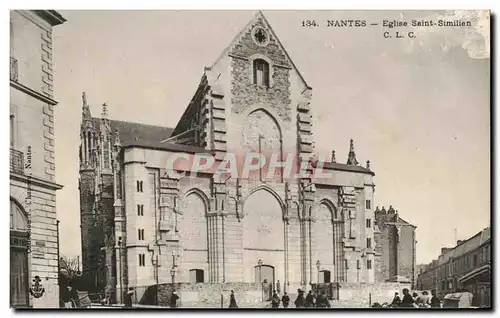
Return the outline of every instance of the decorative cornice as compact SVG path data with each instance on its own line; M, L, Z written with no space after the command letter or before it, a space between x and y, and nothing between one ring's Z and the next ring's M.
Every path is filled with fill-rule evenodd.
M63 186L56 183L50 181L44 180L40 178L32 176L28 176L15 173L11 172L10 175L10 179L16 180L45 188L52 190L59 190L63 188Z
M56 26L62 24L67 21L63 16L56 11L54 10L33 10L34 13L46 21L52 26Z
M47 103L51 105L56 105L59 103L58 102L44 95L43 95L36 91L18 82L10 80L10 86L19 90L43 102Z

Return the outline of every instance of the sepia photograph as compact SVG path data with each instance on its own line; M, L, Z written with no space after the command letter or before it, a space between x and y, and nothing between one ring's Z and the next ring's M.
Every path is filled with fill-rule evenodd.
M347 10L34 10L10 8L10 308L19 309L219 309L378 309L395 310L492 309L492 285L491 66L491 12L487 10Z

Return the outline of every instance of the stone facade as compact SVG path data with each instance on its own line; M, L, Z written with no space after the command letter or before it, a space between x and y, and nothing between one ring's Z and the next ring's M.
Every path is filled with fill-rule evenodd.
M488 227L479 232L466 240L460 240L455 247L449 248L443 247L440 255L419 273L416 284L418 289L425 290L435 289L438 295L444 296L445 294L465 290L470 292L474 295L473 302L473 306L484 306L489 307L491 303L491 228Z
M211 67L207 67L193 98L175 129L114 121L109 121L109 127L103 126L102 120L91 116L84 97L82 128L81 175L86 175L85 158L89 157L87 122L102 123L90 125L90 136L101 135L103 127L110 131L113 183L115 234L112 242L100 242L101 246L114 246L115 260L106 256L115 272L108 272L104 280L113 293L131 287L136 288L139 300L151 285L174 283L185 284L208 283L212 286L229 286L258 284L265 279L272 284L280 281L282 291L292 291L298 288L308 289L316 281L362 284L373 284L375 280L375 243L366 244L374 238L374 228L366 226L366 219L374 220L373 201L374 192L373 171L357 164L352 140L349 164L315 161L312 157L304 159L299 155L314 154L311 107L312 91L295 67L262 14L258 13ZM190 163L195 154L214 155L216 166L224 163L225 154L241 156L252 150L266 154L290 155L299 163L306 159L309 171L321 164L330 175L326 177L311 176L296 177L282 171L271 178L258 174L245 177L224 178L210 170L192 176L189 167L177 162L176 171L166 169L168 162L180 154ZM257 58L267 63L261 76L270 76L265 86L254 83L258 77L253 62ZM89 149L97 149L94 158L103 157L103 140L97 140L94 148L91 140ZM101 197L95 197L96 190L90 195L82 194L82 202L91 201L102 207ZM91 205L82 206L82 233L88 230L83 220ZM97 248L84 245L85 253L98 253ZM96 172L96 184L101 183L102 178L96 167L89 169ZM187 292L183 297L195 297ZM84 272L91 269L84 264ZM108 214L103 210L94 213Z
M56 190L63 188L55 183L54 108L57 103L53 98L52 27L65 22L64 18L53 10L11 10L10 23L11 28L10 67L10 193L11 211L10 228L11 246L11 306L40 308L44 307L59 308L58 265L58 227L56 219ZM34 279L40 285L34 285Z
M391 206L387 211L383 206L381 210L377 207L375 211L375 224L377 231L375 238L376 251L380 256L376 265L376 280L381 282L390 281L408 282L415 286L416 260L416 251L415 226L402 219L395 210Z

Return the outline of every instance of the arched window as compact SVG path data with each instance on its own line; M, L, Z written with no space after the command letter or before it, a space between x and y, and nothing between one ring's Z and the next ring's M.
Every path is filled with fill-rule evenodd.
M25 214L17 204L15 201L11 200L10 203L11 204L10 209L10 229L16 231L23 231L23 232L28 230L28 222L27 218Z
M253 61L253 83L261 86L265 86L268 87L269 85L269 65L265 60L261 59L257 59Z

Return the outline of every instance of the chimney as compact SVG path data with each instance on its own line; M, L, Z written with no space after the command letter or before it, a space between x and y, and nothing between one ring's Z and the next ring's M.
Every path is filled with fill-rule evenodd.
M457 246L461 244L463 241L464 240L457 240Z
M442 247L441 250L441 255L443 255L449 251L453 249L453 248Z

